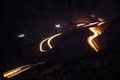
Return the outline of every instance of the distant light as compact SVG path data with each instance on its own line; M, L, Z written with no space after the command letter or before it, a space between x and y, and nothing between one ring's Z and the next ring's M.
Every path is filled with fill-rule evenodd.
M55 25L56 28L60 28L61 27L60 24Z
M95 18L96 16L93 14L91 14L91 17Z
M21 34L17 36L21 38L26 36L24 35L26 34Z

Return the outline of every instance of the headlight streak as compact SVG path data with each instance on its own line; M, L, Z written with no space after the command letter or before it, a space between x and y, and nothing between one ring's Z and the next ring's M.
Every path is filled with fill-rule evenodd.
M41 52L45 52L47 51L43 49L43 45L45 41L46 42L49 38L44 39L43 41L41 41L40 46L40 50Z
M49 38L49 41L48 39L47 43L50 49L52 49L53 48L51 42L54 38L62 34L63 33L59 33L57 34L56 34Z

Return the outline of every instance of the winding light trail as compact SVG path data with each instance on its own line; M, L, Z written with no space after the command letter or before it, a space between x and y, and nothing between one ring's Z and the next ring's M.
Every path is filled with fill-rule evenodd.
M40 50L41 52L45 52L47 51L43 49L43 45L45 41L46 42L49 38L44 39L43 41L41 41L40 46Z
M90 27L89 29L92 33L93 31L93 35L90 36L90 38L89 36L87 40L90 46L97 52L100 50L99 46L97 44L94 39L102 33L102 32L99 28L95 27Z
M97 43L94 39L98 36L102 34L102 30L98 27L105 23L103 19L102 18L98 18L99 22L100 21L97 25L97 27L90 27L89 29L92 33L93 31L93 35L90 36L90 38L89 36L87 40L90 46L91 46L97 53L100 49Z
M59 33L57 34L56 34L49 38L49 40L47 42L50 49L52 49L53 48L51 44L51 41L56 37L62 34L63 33Z

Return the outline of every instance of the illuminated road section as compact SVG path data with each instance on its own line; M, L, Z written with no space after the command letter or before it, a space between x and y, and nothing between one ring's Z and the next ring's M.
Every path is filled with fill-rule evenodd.
M63 33L60 33L56 34L49 38L49 40L47 42L50 49L52 49L53 48L51 42L54 38L62 34Z
M43 41L41 41L40 46L40 50L41 52L45 52L47 51L43 49L43 45L45 41L46 42L49 38L44 39Z

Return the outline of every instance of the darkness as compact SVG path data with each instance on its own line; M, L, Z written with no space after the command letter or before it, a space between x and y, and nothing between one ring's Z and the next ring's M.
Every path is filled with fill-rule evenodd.
M120 59L119 50L120 45L119 41L120 19L119 13L120 15L119 1L113 0L4 0L0 2L1 7L0 8L0 15L1 19L0 28L0 75L4 72L22 65L36 63L42 61L46 61L47 63L46 65L35 67L35 68L16 77L12 79L12 78L9 80L19 80L23 79L32 80L36 79L37 80L41 79L42 80L47 80L47 76L50 80L80 80L78 79L86 80L94 80L92 79L101 80L105 79L112 80L117 80L114 78L116 78L115 74L118 74L120 65L119 63ZM105 45L104 49L103 49L98 53L101 55L96 55L96 54L90 47L85 40L89 37L91 33L86 28L78 29L75 28L75 24L79 22L79 20L81 21L85 21L90 22L91 20L90 14L91 16L91 14L104 18L108 23L104 25L106 31L101 35L100 39L103 45ZM39 42L47 37L57 33L61 31L65 33L62 35L55 40L55 47L51 50L45 54L41 53L39 50ZM62 68L61 66L55 70L48 74L42 75L40 74L49 68L57 65L62 65ZM55 26L57 24L61 24L62 28L60 29L56 29ZM20 38L17 36L21 34L25 34L25 38ZM102 75L102 68L104 74L109 74L105 76ZM103 77L101 78L97 78L99 74ZM88 75L90 74L94 74L95 72L95 75ZM109 79L108 76L112 76ZM48 77L54 76L51 78ZM88 77L88 79L87 78L83 77ZM97 67L95 66L98 65ZM96 72L93 71L95 70ZM83 76L78 76L81 75Z

